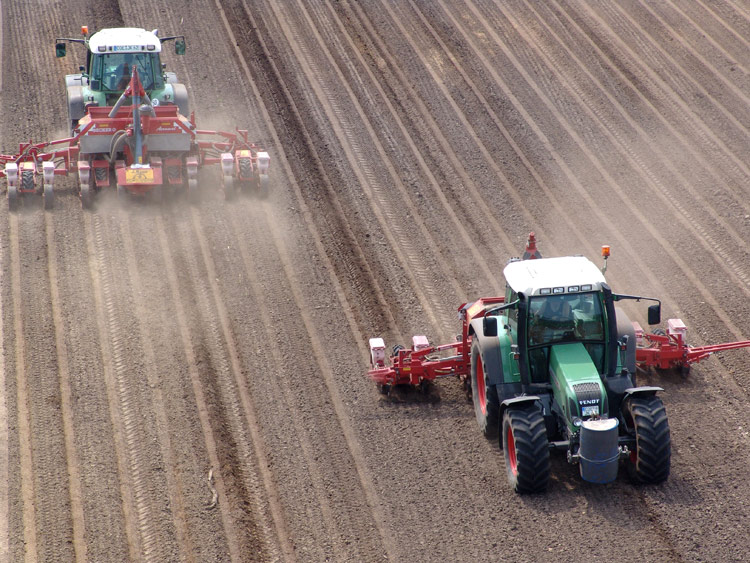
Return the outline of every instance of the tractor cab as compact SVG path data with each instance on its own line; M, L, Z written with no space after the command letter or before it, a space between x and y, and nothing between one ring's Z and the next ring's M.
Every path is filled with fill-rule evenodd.
M520 354L526 355L529 378L532 383L549 383L551 352L555 347L570 345L584 350L598 373L603 374L606 369L607 345L607 314L602 292L605 280L600 270L585 257L569 257L513 261L506 266L504 272L507 283L506 303L520 302L517 310L509 311L509 326L516 331Z
M129 83L134 68L137 68L142 85L147 92L162 89L164 85L160 56L162 43L154 33L134 28L118 28L116 29L106 29L92 35L88 42L87 69L91 89L116 96L121 95Z
M185 54L185 37L179 36L159 38L156 30L150 31L139 28L108 28L89 35L86 25L82 29L83 38L61 38L56 40L56 57L65 57L67 42L83 43L87 49L85 66L80 67L80 74L66 75L69 115L72 128L76 128L78 122L92 106L106 107L113 106L129 84L133 69L137 69L140 80L153 106L163 104L176 104L182 116L189 116L187 92L184 85L178 83L175 73L165 71L161 58L163 41L175 40L175 54Z

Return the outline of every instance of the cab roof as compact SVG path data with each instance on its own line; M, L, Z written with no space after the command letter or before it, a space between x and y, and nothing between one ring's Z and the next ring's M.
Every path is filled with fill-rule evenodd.
M508 284L514 292L530 296L572 293L587 291L599 291L606 281L599 268L588 259L582 256L561 257L512 261L504 268L504 274Z
M103 29L93 34L88 41L89 50L94 54L98 54L118 52L161 52L161 42L154 31L149 31L139 28L110 28Z

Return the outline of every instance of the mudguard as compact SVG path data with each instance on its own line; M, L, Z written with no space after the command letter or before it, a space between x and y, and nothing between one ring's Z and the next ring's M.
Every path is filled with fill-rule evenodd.
M541 397L534 395L524 395L522 396L514 397L503 400L500 405L500 410L499 414L501 421L504 412L507 408L514 407L523 406L525 407L530 406L537 402L541 401Z
M502 365L500 339L498 336L485 336L483 328L483 318L478 318L471 321L469 334L473 335L473 338L478 340L482 354L484 366L484 375L488 386L496 386L504 382Z
M622 398L622 403L624 403L632 396L651 396L655 395L659 391L663 391L663 388L655 386L642 386L640 387L630 388L626 389Z
M182 84L178 83L171 83L175 103L179 109L179 113L184 116L190 118L188 95L186 87Z
M81 75L68 75L66 78L66 85L68 108L69 120L71 124L76 124L85 114L83 95L82 89L83 91Z

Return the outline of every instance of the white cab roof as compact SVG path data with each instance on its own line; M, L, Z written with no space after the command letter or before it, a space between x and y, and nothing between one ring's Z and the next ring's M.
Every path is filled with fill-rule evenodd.
M89 48L91 52L95 54L117 52L161 52L161 42L157 36L151 31L139 28L110 28L108 29L103 29L92 35L89 41Z
M504 270L506 280L510 287L517 293L524 293L526 296L600 290L605 279L599 268L588 259L581 256L521 260L509 263Z

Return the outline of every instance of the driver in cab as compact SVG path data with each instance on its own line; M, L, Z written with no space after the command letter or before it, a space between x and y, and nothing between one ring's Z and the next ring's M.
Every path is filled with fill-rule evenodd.
M115 90L122 90L126 89L130 82L132 74L133 56L132 54L125 54L123 61L116 67L115 74L117 81Z
M572 336L575 327L575 323L571 307L564 296L551 296L546 298L539 308L535 312L532 307L532 314L530 320L530 328L531 344L541 344L558 340L564 339L568 333Z

